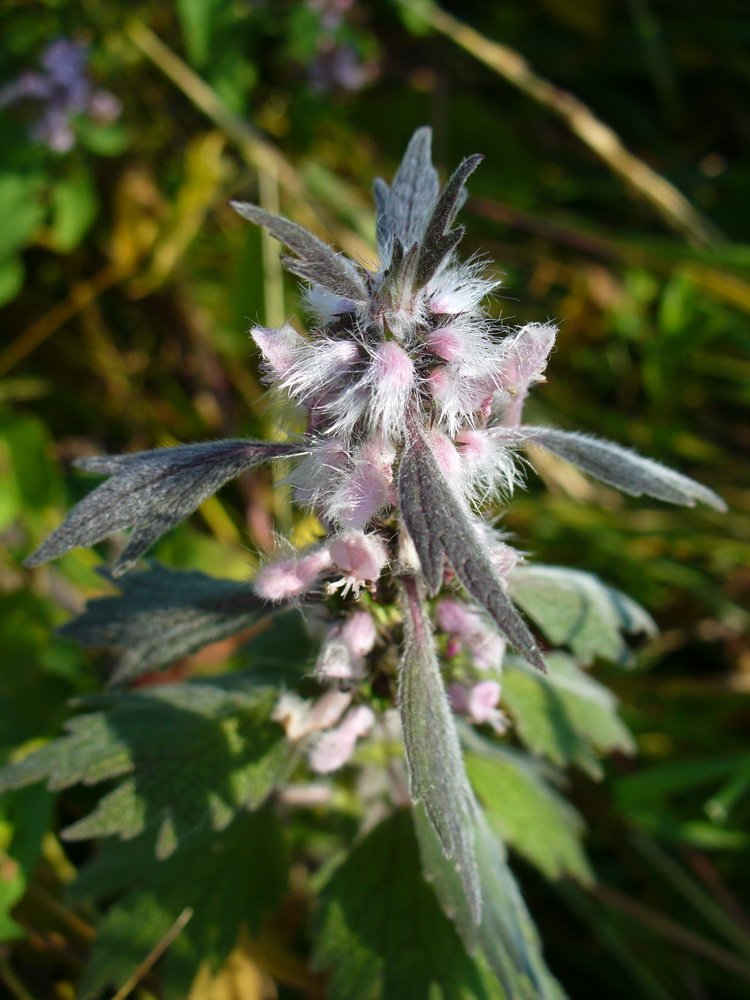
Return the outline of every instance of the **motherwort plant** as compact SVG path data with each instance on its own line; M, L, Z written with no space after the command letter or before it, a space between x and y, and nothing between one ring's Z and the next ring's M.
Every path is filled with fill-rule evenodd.
M100 711L73 718L68 735L3 772L7 786L49 777L52 788L126 775L67 835L140 838L159 859L183 856L201 830L217 838L268 801L331 801L335 782L359 781L361 814L372 829L324 887L316 948L318 965L334 968L331 996L426 996L433 978L449 996L497 996L497 979L510 999L562 995L543 963L535 933L508 869L498 833L555 877L566 870L588 877L578 846L542 863L497 799L503 773L514 769L537 790L541 820L553 799L558 810L548 836L575 840L570 810L547 786L532 757L497 740L508 733L554 765L576 764L595 775L598 751L631 748L610 696L579 668L598 657L621 660L628 654L621 633L651 630L650 618L627 598L584 573L531 565L484 518L481 511L519 485L519 450L542 448L633 496L645 495L683 505L725 506L710 489L624 448L591 436L521 423L525 399L545 370L557 329L549 323L510 328L487 312L486 302L498 283L481 260L459 261L455 251L465 230L454 223L480 155L464 159L442 190L430 154L430 130L416 131L390 187L380 179L375 186L379 267L371 271L340 255L299 225L244 202L233 208L286 246L285 267L306 283L305 300L314 319L306 335L291 326L252 329L268 383L301 410L307 429L282 443L237 439L80 460L79 467L110 477L85 498L27 562L31 567L126 528L134 529L110 576L124 575L151 544L232 478L269 460L288 461L296 503L314 512L322 526L318 544L265 564L247 586L155 565L122 578L122 595L95 600L65 631L88 644L117 651L112 692L96 701ZM300 609L319 637L313 658L275 688L264 672L251 667L221 678L122 690L133 681L270 616L299 615ZM405 959L393 934L362 929L362 921L425 921L426 906L446 936L433 963L431 932L407 946L418 955ZM417 845L425 877L397 870L401 854L387 847L399 837ZM319 776L314 787L288 783L306 767ZM393 882L418 879L409 898L394 895ZM369 903L351 904L365 878Z

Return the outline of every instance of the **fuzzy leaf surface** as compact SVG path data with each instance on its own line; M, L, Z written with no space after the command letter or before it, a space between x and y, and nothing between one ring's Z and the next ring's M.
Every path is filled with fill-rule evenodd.
M73 903L106 898L114 892L122 894L100 922L98 935L81 983L79 1000L95 1000L107 986L122 986L187 907L194 913L157 967L163 986L164 1000L183 1000L202 962L207 962L216 969L229 955L243 926L257 936L267 914L277 906L288 882L282 829L274 813L266 809L253 813L242 810L227 828L219 834L205 832L191 839L164 863L154 860L153 838L147 834L129 843L106 841L95 858L84 868L69 892Z
M439 994L444 1000L501 1000L502 995L496 985L486 979L469 956L449 920L443 914L434 893L421 874L419 851L409 811L398 810L359 842L323 888L317 925L315 963L319 968L331 970L329 990L331 1000L430 1000Z
M469 952L487 964L502 985L506 1000L564 1000L564 993L547 968L542 956L538 935L507 863L504 850L490 829L481 809L476 810L474 833L482 896L482 923L476 927L467 908L465 894L455 871L445 859L433 828L421 806L414 808L414 819L425 876L434 889L444 911L455 925Z
M229 683L184 683L88 699L88 703L106 709L71 718L67 734L0 772L0 791L45 780L52 791L80 782L88 785L119 777L122 781L102 797L93 812L67 828L63 835L70 840L116 835L127 840L154 826L156 830L156 855L168 858L182 841L206 826L218 831L228 825L240 807L257 808L288 771L294 752L279 725L269 719L276 692L268 689L255 690L235 674Z
M518 567L509 575L508 588L514 600L545 634L554 646L568 646L580 663L589 664L599 657L613 662L628 663L629 652L622 633L656 634L656 625L648 614L630 598L614 588L607 586L592 574L555 566L530 565Z
M421 802L436 832L446 856L453 862L463 885L475 923L481 919L481 901L472 834L476 805L465 774L457 731L435 652L432 628L423 600L422 589L414 577L403 580L403 598L405 639L399 673L398 701L406 753L411 797L414 802Z
M85 611L60 629L62 635L75 639L87 647L112 650L117 656L117 663L109 683L118 684L160 669L212 643L240 633L268 615L284 610L283 606L268 604L256 596L246 584L213 578L198 571L174 570L153 561L149 570L131 573L119 582L120 595L98 598L88 603Z
M343 298L355 302L366 301L367 291L363 276L353 263L301 226L286 219L267 212L253 203L230 202L234 210L244 218L266 229L273 237L293 251L297 258L282 258L287 270L299 277L317 284Z
M498 576L466 510L445 479L426 441L415 434L402 456L399 473L399 499L402 518L417 551L429 593L434 596L442 586L444 554L468 594L486 610L509 641L531 664L541 671L546 669L542 655L528 627L514 605L504 585Z
M701 502L719 511L726 511L726 504L715 492L691 479L659 463L612 442L578 432L569 432L548 427L522 426L518 428L495 429L494 434L504 440L535 445L555 454L593 476L627 494L637 497L645 495L679 505L692 507Z
M80 459L74 464L88 471L110 477L75 506L64 521L26 561L26 566L35 566L55 558L76 547L92 545L123 529L134 528L129 542L113 567L113 575L118 576L127 571L158 538L190 515L207 499L233 478L267 461L299 454L301 449L296 445L237 439L186 445L117 456L102 456Z
M425 229L423 241L416 267L416 278L419 286L426 284L434 275L444 260L455 248L464 234L463 226L450 230L463 199L464 184L485 157L481 154L475 154L462 161L451 176L440 195Z
M439 190L438 174L432 164L431 155L432 130L428 127L420 127L413 135L390 187L380 178L376 180L374 189L377 215L377 244L382 255L392 237L396 237L407 251L422 238L428 221L434 209Z
M508 844L535 866L549 879L559 879L569 874L585 884L592 881L592 872L581 846L583 823L580 816L545 778L545 769L525 754L490 742L471 731L465 744L467 751L465 759L468 776L492 828L504 843Z
M574 764L596 779L602 775L598 754L615 752L633 753L635 748L633 738L617 714L616 700L610 691L580 669L572 658L562 653L552 653L547 656L549 672L546 676L530 671L522 661L509 658L505 668L503 684L503 703L512 717L520 738L535 755L544 756L559 767Z

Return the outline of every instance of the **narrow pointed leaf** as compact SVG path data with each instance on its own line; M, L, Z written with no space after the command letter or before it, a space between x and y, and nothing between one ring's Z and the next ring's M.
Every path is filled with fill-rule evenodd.
M460 879L475 924L479 924L481 917L480 887L474 854L473 831L476 804L465 774L456 726L448 702L434 648L432 629L422 598L421 587L414 576L402 580L405 640L399 675L399 704L412 800L422 804L435 830L446 857L451 860Z
M357 302L365 301L367 297L366 286L362 275L354 264L338 253L303 227L282 217L274 215L251 203L235 202L230 203L238 214L265 229L274 237L290 249L299 259L284 258L284 263L288 270L305 279L320 285L342 298Z
M714 491L671 469L614 443L585 434L535 426L523 426L513 429L496 429L495 434L507 440L536 445L555 454L604 482L632 496L647 495L667 502L692 507L699 501L719 511L727 510L725 502Z
M134 527L130 541L112 569L113 575L118 576L132 567L143 553L163 534L193 513L202 503L233 478L269 460L300 454L304 450L295 445L236 439L179 446L118 456L103 456L81 459L76 462L79 467L112 477L95 489L72 509L65 521L26 561L26 566L34 566L55 558L76 547L92 545L123 529Z
M425 876L435 890L445 913L452 920L470 953L479 951L502 985L508 1000L564 1000L564 992L547 968L542 957L538 935L507 863L503 847L496 839L480 809L476 808L473 830L482 896L482 920L478 928L470 919L462 887L455 872L443 857L434 830L422 808L418 805L413 811Z
M379 178L375 185L376 206L378 213L378 247L382 251L392 237L397 237L406 250L421 239L434 208L439 189L438 175L431 162L431 147L432 131L428 126L415 130L390 188Z
M442 557L443 553L468 593L486 610L509 641L533 665L541 671L545 670L543 657L528 627L514 605L480 541L469 515L445 479L426 441L415 433L403 455L399 472L399 495L401 515L418 554L429 593L435 595L442 585Z
M463 187L467 179L484 159L483 154L475 154L465 159L454 172L442 192L426 227L417 268L416 278L419 285L426 284L435 273L444 259L455 247L463 234L463 229L450 232L463 196Z
M137 571L121 579L121 595L101 597L89 602L85 611L61 628L61 634L77 640L87 647L112 650L117 656L116 666L109 679L111 684L118 684L161 669L206 646L244 631L266 616L285 609L280 605L271 605L257 597L247 584L213 578L197 571L174 570L154 562L148 571Z

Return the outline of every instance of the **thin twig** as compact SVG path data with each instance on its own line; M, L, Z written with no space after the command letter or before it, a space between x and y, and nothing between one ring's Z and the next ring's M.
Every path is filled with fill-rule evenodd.
M706 245L723 240L721 232L693 206L674 185L626 149L613 129L600 120L580 99L535 73L522 55L507 45L490 40L436 5L419 3L419 12L430 26L447 37L563 121L615 174L653 206L669 226L696 245ZM411 0L398 0L408 7Z
M639 923L649 927L666 940L683 949L707 960L750 982L750 964L722 947L647 906L610 887L599 884L590 889L592 895L608 905L626 914Z
M193 908L187 907L181 913L171 927L123 986L117 992L111 1000L125 1000L163 954L183 929L193 915Z
M58 303L23 331L0 355L0 376L5 374L63 325L92 302L108 288L118 282L123 275L121 270L111 265L107 265L86 281L76 283L63 301Z
M279 186L294 200L298 216L305 225L315 228L320 221L309 207L305 183L289 160L254 128L228 108L213 89L166 45L140 20L133 18L126 27L126 34L136 47L148 58L220 129L233 141L245 161L265 176L277 178ZM348 229L326 219L324 224L336 242L352 256L360 257L369 249Z
M35 1000L35 999L18 977L10 965L4 957L0 957L0 980L4 982L9 991L16 1000Z

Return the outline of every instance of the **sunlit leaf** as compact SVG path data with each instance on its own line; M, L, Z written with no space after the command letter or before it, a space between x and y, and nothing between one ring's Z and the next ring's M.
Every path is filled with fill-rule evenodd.
M615 698L607 689L581 670L571 658L561 653L547 655L549 672L546 676L530 670L519 660L508 660L503 683L503 702L511 716L521 739L533 753L545 757L559 766L574 764L596 778L601 772L598 754L615 752L634 753L635 745L631 735L617 714Z
M131 527L135 529L128 544L112 568L113 575L118 576L134 566L139 557L163 534L186 518L231 479L267 461L299 453L300 448L287 444L236 439L152 450L117 456L102 456L80 459L75 463L85 470L110 477L75 506L62 524L26 561L26 566L35 566L52 559L75 547L92 545L121 530Z
M582 664L589 664L597 657L616 662L627 662L629 652L621 633L642 633L653 635L657 628L650 616L632 600L618 590L607 586L591 574L565 568L533 564L516 568L509 576L508 586L513 599L541 629L554 646L568 646Z

